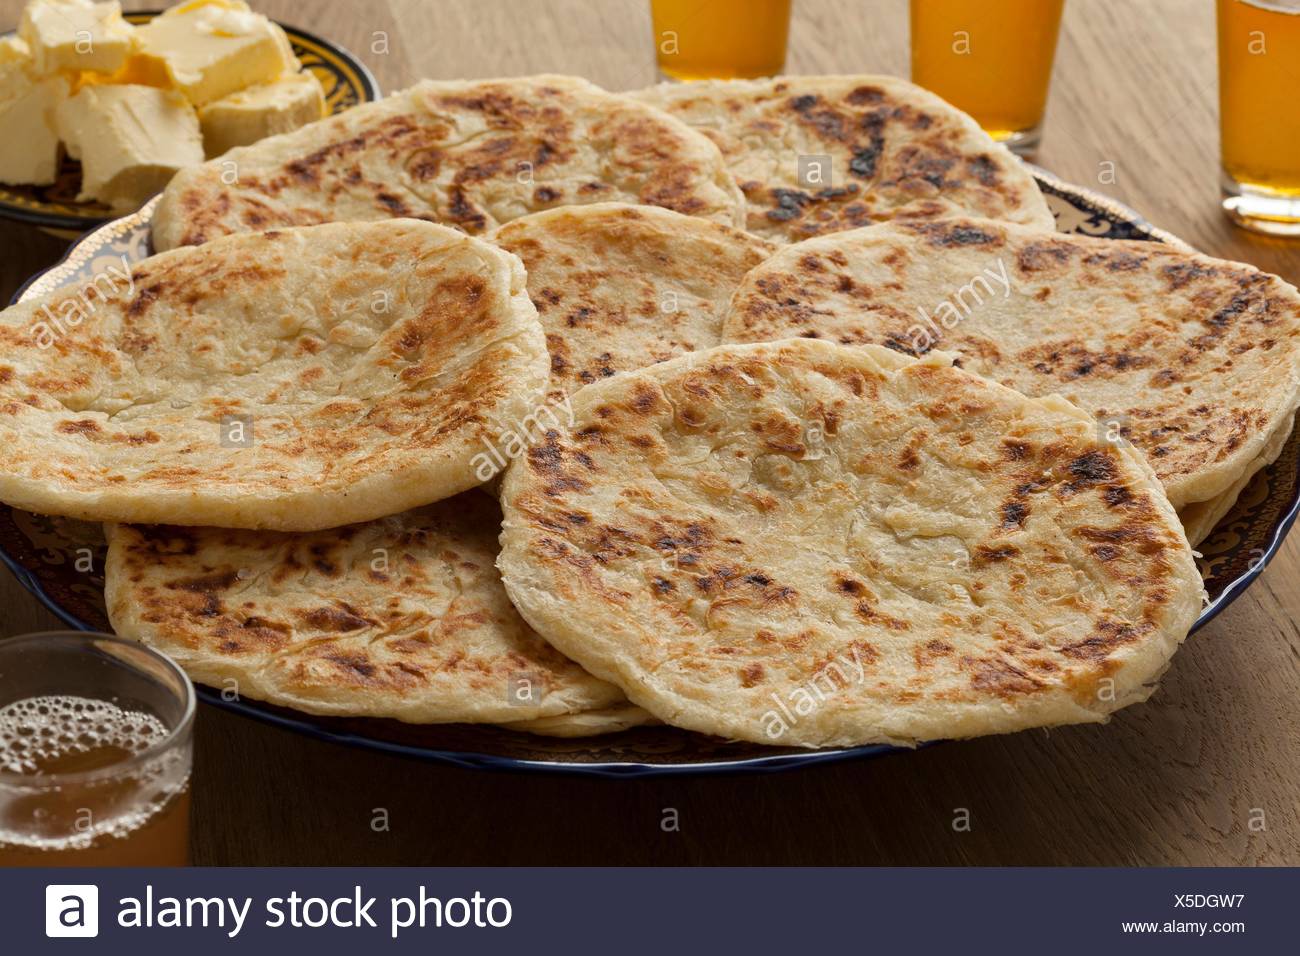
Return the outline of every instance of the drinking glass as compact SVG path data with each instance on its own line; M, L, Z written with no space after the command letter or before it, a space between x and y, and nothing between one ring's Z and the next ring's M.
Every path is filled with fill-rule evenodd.
M173 661L143 645L102 634L83 632L50 632L0 640L0 866L184 866L188 860L189 789L195 698L192 683Z
M1030 154L1039 146L1064 0L910 0L911 79L969 114L995 139L1020 154Z
M785 59L792 0L650 0L659 69L668 77L679 80L750 78L775 75L783 69Z
M1300 107L1295 100L1300 90L1300 0L1217 0L1221 158L1223 209L1234 222L1248 229L1280 236L1300 236Z

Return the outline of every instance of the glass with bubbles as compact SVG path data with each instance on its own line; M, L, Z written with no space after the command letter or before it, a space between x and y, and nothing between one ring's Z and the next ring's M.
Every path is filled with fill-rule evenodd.
M106 635L86 632L51 632L0 640L0 866L168 866L188 863L189 795L195 698L192 684L174 661L142 645Z

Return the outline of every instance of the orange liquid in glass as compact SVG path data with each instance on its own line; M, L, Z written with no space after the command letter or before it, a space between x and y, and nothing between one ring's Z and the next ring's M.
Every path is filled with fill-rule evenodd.
M1043 120L1064 0L912 0L910 10L912 80L971 115L995 139L1002 140L1037 127Z
M778 74L784 66L791 5L790 0L652 0L651 9L658 64L661 71L673 79L685 80L763 77Z
M1300 0L1257 2L1241 0L1218 0L1218 43L1220 63L1220 118L1223 170L1241 185L1259 187L1280 195L1300 198L1300 107L1295 100L1300 92Z
M0 792L0 866L182 866L188 862L189 792L187 774L158 773L156 763L131 763L136 754L166 735L166 729L150 715L137 715L105 702L79 702L77 698L32 698L17 705L41 720L0 721L0 748L9 764L7 772L20 774L25 785ZM120 766L121 773L96 773L88 778L77 776ZM87 704L95 708L99 721L85 719Z

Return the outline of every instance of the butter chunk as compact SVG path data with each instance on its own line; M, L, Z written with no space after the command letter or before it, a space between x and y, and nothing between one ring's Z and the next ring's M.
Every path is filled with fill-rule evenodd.
M235 147L251 144L268 136L290 132L306 124L320 119L324 114L324 92L319 80L309 71L283 76L272 82L247 88L200 108L199 115L205 150L209 158L218 156Z
M33 79L24 72L21 64L17 64L17 74L9 74L15 64L2 62L4 54L0 52L0 86L4 91L0 99L0 175L0 182L16 185L48 185L56 180L59 167L59 140L55 123L55 106L68 95L68 81L60 76Z
M196 106L203 106L249 86L269 82L286 73L296 72L300 66L282 29L262 15L252 12L246 4L217 0L184 4L170 9L136 31L140 55L161 64L175 87Z
M57 109L57 130L72 156L81 159L83 180L80 200L96 199L119 210L133 210L165 186L176 170L202 162L204 158L197 113L177 92L138 85L87 85Z
M35 71L41 75L63 70L114 73L123 66L134 48L133 27L123 19L118 1L95 3L90 0L32 0L23 11L18 33L30 48Z
M153 86L163 89L172 89L172 82L164 65L155 59L134 52L126 61L120 69L113 73L82 72L74 77L73 92L79 90L82 86L94 84L124 84Z
M24 91L31 85L32 59L27 44L17 36L12 35L0 38L0 101L15 96Z

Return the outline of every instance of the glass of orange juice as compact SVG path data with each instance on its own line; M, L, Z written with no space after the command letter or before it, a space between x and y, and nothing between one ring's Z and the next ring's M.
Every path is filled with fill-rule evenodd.
M137 643L90 632L52 632L0 640L0 866L181 866L188 862L189 794L195 697L192 685L175 662Z
M971 115L995 139L1022 155L1034 152L1040 140L1064 0L910 0L911 79Z
M1255 231L1284 236L1300 236L1300 108L1295 101L1300 89L1300 0L1217 0L1221 151L1223 208L1235 223Z
M749 78L775 75L782 70L785 61L791 6L791 0L650 0L659 69L668 77L679 80Z

